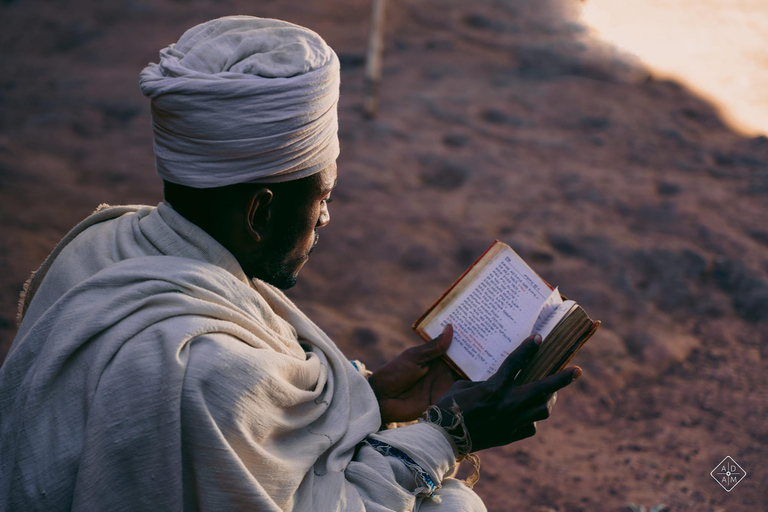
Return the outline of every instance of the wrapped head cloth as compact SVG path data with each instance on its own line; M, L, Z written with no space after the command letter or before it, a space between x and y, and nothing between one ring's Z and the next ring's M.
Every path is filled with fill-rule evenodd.
M180 40L161 51L159 64L149 64L140 75L140 88L151 102L157 172L164 180L196 188L210 188L240 183L289 181L314 174L335 161L339 154L337 107L339 94L340 68L336 54L314 31L282 21L245 16L232 16L213 20L194 27L184 33Z

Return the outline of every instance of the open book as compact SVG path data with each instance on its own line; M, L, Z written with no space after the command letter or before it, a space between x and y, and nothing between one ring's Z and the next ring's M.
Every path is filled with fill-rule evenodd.
M496 372L505 358L531 334L540 334L544 340L537 353L518 374L515 381L521 384L532 382L562 370L579 349L599 327L600 322L591 320L583 308L571 300L565 300L558 291L543 280L507 245L497 240L416 322L412 327L426 342L439 335L446 324L451 323L454 329L453 341L447 353L447 359L463 376L474 381L485 380Z

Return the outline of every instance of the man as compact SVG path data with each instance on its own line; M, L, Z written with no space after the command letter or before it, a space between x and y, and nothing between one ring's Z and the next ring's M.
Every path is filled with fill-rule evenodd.
M514 374L537 349L537 339L529 338L488 382L457 381L440 359L451 340L450 327L433 342L407 351L369 377L362 366L350 363L329 338L278 290L292 286L317 242L317 230L330 222L328 204L336 179L339 59L316 33L282 21L239 16L218 19L192 28L141 73L141 89L151 99L157 171L165 181L165 201L157 207L102 207L71 231L28 282L20 304L21 325L0 376L0 508L12 510L451 510L485 510L476 494L448 474L467 453L533 436L536 422L549 416L554 392L581 375L576 368L520 388L513 385ZM414 420L426 412L422 422L382 431L381 423Z

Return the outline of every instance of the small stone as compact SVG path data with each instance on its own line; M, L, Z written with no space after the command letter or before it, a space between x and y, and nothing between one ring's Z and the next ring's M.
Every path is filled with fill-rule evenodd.
M459 148L460 147L465 147L469 145L472 139L468 136L463 134L448 134L443 137L443 142L446 146Z
M504 25L500 22L479 14L474 13L466 15L463 19L463 23L468 27L479 30L489 30L495 32L504 32Z
M139 106L135 105L116 102L117 103L103 103L98 107L109 123L115 122L121 127L125 127L136 117L140 114L141 110Z
M660 195L665 196L671 196L676 195L682 191L682 187L674 183L669 182L665 181L659 181L657 184L657 191Z
M570 256L574 256L578 255L580 251L574 242L568 237L564 235L551 234L547 237L550 245L558 252L564 255Z
M460 164L450 161L445 161L440 164L424 171L421 175L421 179L424 184L430 187L443 190L454 190L462 187L467 180L470 174L470 169Z
M362 346L369 346L374 345L378 343L379 338L376 332L369 328L365 327L358 327L353 330L352 336L352 340L353 342Z
M759 243L768 246L768 231L758 230L752 230L747 233L749 236Z
M728 154L716 151L712 155L713 160L717 165L724 166L732 166L736 164L737 160L735 156L731 154Z
M753 137L750 141L751 145L755 148L759 149L763 149L768 148L768 137L764 135L758 135L760 136Z
M534 263L550 263L554 261L554 257L551 253L544 251L535 251L531 252L527 259Z
M485 121L494 124L506 124L515 127L520 127L525 124L523 120L515 116L511 116L500 110L494 109L489 109L481 112L481 118Z
M602 117L584 117L580 119L580 124L582 128L594 130L600 130L605 129L609 127L611 123L609 119Z
M408 270L416 272L422 272L428 269L434 263L435 259L429 252L427 249L421 246L410 246L400 258L399 262L402 267Z
M465 243L459 247L455 255L455 260L460 268L468 268L475 260L481 256L488 246L486 239L482 241L478 240L474 242L470 241L465 241Z
M765 304L768 304L768 281L760 276L742 262L722 258L715 261L712 276L722 289L731 294L732 302L735 310L738 315L747 320L757 322L765 317Z
M657 133L671 142L672 142L677 146L683 148L690 146L690 143L688 139L678 131L673 129L661 129L656 131Z
M453 50L454 44L452 40L444 39L431 39L425 42L425 48L429 50L444 51L448 51Z

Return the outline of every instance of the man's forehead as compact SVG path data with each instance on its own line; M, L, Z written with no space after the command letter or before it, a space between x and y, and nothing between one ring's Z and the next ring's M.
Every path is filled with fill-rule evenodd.
M331 190L336 186L337 180L337 166L334 161L332 164L328 166L319 173L318 173L320 188L326 191Z

